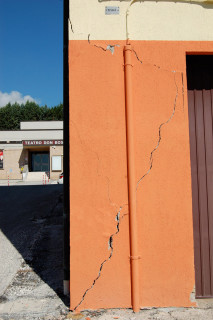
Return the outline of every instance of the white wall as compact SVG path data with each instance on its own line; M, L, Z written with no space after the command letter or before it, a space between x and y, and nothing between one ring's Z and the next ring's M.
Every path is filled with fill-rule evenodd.
M183 1L176 2L166 1L136 1L129 9L128 27L129 31L129 38L133 40L213 40L213 4L200 2L195 3L191 2L187 3ZM131 1L117 1L79 0L72 0L70 3L70 11L69 32L70 40L87 40L90 33L90 40L126 40L126 13ZM105 15L105 6L120 6L120 15Z
M62 140L63 138L63 130L44 130L36 131L31 130L27 131L0 131L0 141L13 141L32 140Z
M51 129L55 130L59 129L63 130L63 121L28 121L24 122L20 122L20 129L23 130L42 130Z

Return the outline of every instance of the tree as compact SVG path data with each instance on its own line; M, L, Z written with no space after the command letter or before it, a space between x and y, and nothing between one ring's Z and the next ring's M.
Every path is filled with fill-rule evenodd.
M63 104L60 104L51 108L48 108L47 105L41 107L34 102L30 102L28 101L24 104L19 105L18 103L8 104L4 107L0 108L0 130L20 130L20 121L30 121L59 120L63 120Z

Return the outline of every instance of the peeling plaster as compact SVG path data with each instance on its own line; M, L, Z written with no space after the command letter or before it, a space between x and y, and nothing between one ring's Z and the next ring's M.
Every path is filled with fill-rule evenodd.
M97 281L100 277L102 272L103 267L112 257L114 248L113 247L113 240L114 236L115 236L119 233L120 229L120 222L122 218L123 220L124 214L120 217L121 212L125 205L119 208L119 210L116 215L115 220L117 222L116 229L117 227L117 231L110 236L108 242L108 250L110 250L110 254L108 258L103 261L100 266L100 268L98 274L98 275L94 280L91 286L87 289L86 290L83 295L80 301L77 305L73 310L74 311L79 307L84 300L88 292L89 291L93 288Z
M94 47L102 49L104 51L110 51L112 54L113 56L115 49L115 47L119 47L121 46L117 44L113 45L110 44L106 46L108 47L105 48L99 45L93 44ZM90 34L88 34L88 43L91 44L90 38Z

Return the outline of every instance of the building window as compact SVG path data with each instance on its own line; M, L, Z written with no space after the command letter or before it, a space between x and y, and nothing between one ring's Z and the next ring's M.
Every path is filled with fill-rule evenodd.
M0 150L0 169L3 169L3 150Z

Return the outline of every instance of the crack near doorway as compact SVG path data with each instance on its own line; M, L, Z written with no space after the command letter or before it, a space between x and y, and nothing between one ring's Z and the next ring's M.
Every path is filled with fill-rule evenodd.
M158 141L156 145L152 151L151 150L149 161L150 165L149 168L145 174L138 180L136 187L136 193L138 188L141 182L150 172L153 166L153 155L154 153L158 148L160 144L162 138L161 133L162 127L167 124L171 121L175 113L176 109L177 100L178 94L178 87L176 81L176 76L175 78L176 71L173 71L174 75L174 79L176 88L176 95L174 100L174 104L173 111L171 115L167 121L160 124L158 131Z

